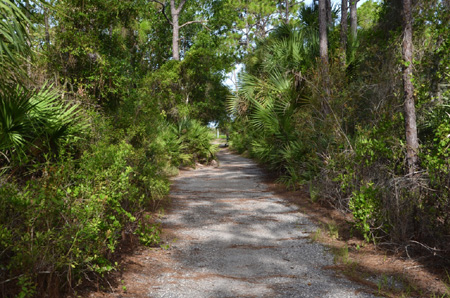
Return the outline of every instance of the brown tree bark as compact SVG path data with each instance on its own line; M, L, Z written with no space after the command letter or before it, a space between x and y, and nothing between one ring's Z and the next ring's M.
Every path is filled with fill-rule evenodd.
M330 110L329 107L330 95L329 76L328 53L328 47L327 24L327 0L319 0L319 50L321 63L320 68L322 80L322 85L324 93L322 100L322 110L325 115L329 114Z
M351 22L350 27L351 37L352 42L355 42L357 38L357 4L358 0L350 0L350 16Z
M327 0L319 0L319 50L321 61L323 64L327 64L328 66L328 48L327 27L327 3L326 5Z
M286 7L285 8L285 20L286 24L289 24L290 18L290 5L289 0L286 0L285 3Z
M49 29L50 31L49 22L49 10L46 6L44 9L44 18L45 34L45 38L47 50L48 52L50 48L50 36Z
M402 53L404 62L403 69L404 108L405 127L406 139L406 161L408 174L412 175L417 171L418 165L418 155L419 145L417 133L416 113L414 99L414 87L412 82L413 74L413 54L412 29L411 0L403 0L403 36Z
M332 7L331 0L327 0L326 3L326 20L328 25L331 26L333 21L332 16Z
M172 56L174 60L180 60L179 37L179 33L181 28L187 25L195 23L203 23L206 21L189 21L181 25L179 23L179 16L187 0L181 0L177 8L175 0L170 0L171 21L168 17L165 12L167 5L159 0L150 0L161 5L162 7L161 11L169 24L172 26Z
M340 37L341 55L341 62L344 66L346 63L346 54L348 34L348 25L347 21L348 17L348 0L342 0L341 5L341 18L340 22L341 26Z
M180 6L176 7L175 2L175 0L171 0L170 5L172 21L173 36L172 37L172 47L173 55L172 55L174 60L180 60L179 49L179 32L180 28L179 21L179 15L186 1L187 0L182 0L179 5Z

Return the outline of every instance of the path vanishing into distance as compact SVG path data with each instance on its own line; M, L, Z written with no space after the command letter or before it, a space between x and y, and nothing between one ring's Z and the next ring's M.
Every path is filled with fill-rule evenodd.
M223 149L218 154L219 166L210 166L181 172L173 181L171 196L173 203L172 210L161 218L164 233L171 239L169 249L148 249L139 251L129 258L127 268L115 293L109 294L113 297L314 297L375 297L362 285L353 283L327 267L333 265L333 256L324 246L311 240L310 234L315 232L318 228L309 220L307 215L300 212L298 207L287 202L269 191L263 180L264 174L254 162Z

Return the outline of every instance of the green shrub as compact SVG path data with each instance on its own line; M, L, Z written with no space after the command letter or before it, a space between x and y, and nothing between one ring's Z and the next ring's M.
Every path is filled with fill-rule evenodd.
M161 241L160 237L161 231L161 227L160 223L151 223L150 220L149 216L144 216L139 222L136 231L134 232L139 238L140 243L143 245L151 247L151 246L155 246L159 245Z
M213 133L205 126L196 120L183 120L178 123L177 130L177 134L181 142L183 149L184 153L190 155L193 163L198 162L207 163L211 161L215 158L215 155L218 150L218 146L210 143L215 138Z
M362 185L359 191L354 191L349 201L349 207L353 215L355 227L363 234L364 238L367 242L371 241L375 242L376 240L375 235L373 229L379 221L378 220L380 209L380 200L379 191L375 188L373 183L367 183L367 185Z
M157 168L149 166L144 150L139 150L124 141L112 144L107 136L93 145L78 159L74 159L69 156L58 161L48 161L43 165L41 178L28 180L24 186L21 181L9 181L0 188L0 196L2 200L0 207L0 250L4 252L0 257L0 262L2 269L0 279L5 280L20 274L27 278L29 289L36 288L37 292L46 292L37 281L47 277L58 276L62 291L75 286L88 275L96 274L101 276L115 268L113 257L125 231L133 230L143 209L149 206L151 202L160 200L168 194L169 186L167 178L159 173ZM17 280L11 280L9 284L11 290L20 286Z
M7 158L20 161L25 161L31 158L37 159L38 155L51 153L55 154L59 148L69 143L74 143L81 136L81 132L86 128L86 123L81 120L81 116L77 105L70 106L66 103L62 103L59 99L59 93L51 87L44 86L38 91L28 91L18 85L16 88L6 88L0 92L0 150Z

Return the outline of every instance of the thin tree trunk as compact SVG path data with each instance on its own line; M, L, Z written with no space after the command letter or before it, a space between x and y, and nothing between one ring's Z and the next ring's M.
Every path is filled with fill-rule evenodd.
M341 22L340 20L341 28L340 35L341 57L341 61L342 65L346 65L346 55L347 43L348 25L347 21L348 17L348 0L342 0L341 5Z
M323 86L324 96L322 100L322 109L325 115L330 113L329 105L330 95L329 76L328 55L328 47L327 24L327 0L319 0L319 49L321 64L320 69L322 78Z
M332 18L332 7L331 0L327 0L326 3L326 17L327 25L330 26L331 26L333 21Z
M50 57L50 42L49 23L49 9L46 7L44 7L44 22L45 38L47 55L48 59L47 64L47 70L48 76L49 76L51 65L49 57Z
M31 60L32 59L31 55L28 55L27 60L27 64L26 62L27 68L27 74L28 78L30 78L32 77ZM31 39L31 31L29 23L26 24L26 29L27 33L30 37L27 41L28 47L31 48L32 48ZM29 1L26 1L25 4L26 10L26 14L29 19L31 19L30 10L31 12L31 6Z
M249 38L250 29L249 25L248 20L249 19L245 18L245 27L246 43L246 51L249 52L250 45ZM246 13L247 15L247 10Z
M289 7L290 3L289 5L289 0L285 0L285 23L288 24L289 24L289 20L290 22L289 18L290 14Z
M50 41L49 24L49 14L48 16L49 11L47 7L45 7L44 10L44 20L45 32L45 36L47 51L51 50L50 49Z
M184 3L180 4L180 8L176 8L175 4L175 0L171 0L170 4L172 20L172 26L173 32L172 43L173 59L178 61L179 59L180 61L179 48L179 14L182 7Z
M173 59L176 60L180 60L179 49L179 19L178 21L179 16L177 15L172 15L173 29L172 43Z
M351 18L350 30L351 34L352 42L356 42L357 36L357 4L358 0L350 0L350 20Z
M327 27L327 13L326 4L327 0L319 0L319 49L321 61L324 64L328 64L328 48Z
M408 169L408 174L412 175L416 172L418 165L418 152L419 146L417 132L416 116L414 98L414 87L412 83L413 73L412 63L413 61L412 25L411 4L411 0L403 0L403 34L404 34L402 47L402 51L404 63L403 70L404 105L406 141L406 161Z
M180 47L179 43L180 39L179 34L180 36L180 29L187 25L195 23L200 23L202 24L206 22L205 20L195 20L189 21L181 25L179 23L179 16L183 8L183 7L187 0L180 0L178 7L176 7L175 0L170 0L170 8L171 16L172 20L169 19L165 12L165 8L167 7L166 2L162 2L158 0L150 0L153 2L160 4L162 7L162 13L172 28L173 33L172 38L172 49L173 53L172 56L174 60L180 60Z

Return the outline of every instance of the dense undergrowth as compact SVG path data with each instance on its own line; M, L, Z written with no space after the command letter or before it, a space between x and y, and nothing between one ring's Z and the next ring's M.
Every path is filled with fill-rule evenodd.
M229 101L230 111L236 116L231 133L231 146L239 152L245 152L279 173L280 181L293 188L305 185L309 188L314 200L320 200L354 216L354 227L368 240L380 244L408 246L410 256L419 253L438 255L448 261L448 250L450 230L449 171L450 167L449 114L449 102L445 88L448 77L447 64L449 55L447 43L436 43L448 30L441 21L447 19L448 7L439 2L425 8L419 5L415 9L414 40L416 50L414 80L418 107L417 116L421 143L420 152L420 170L414 175L406 175L405 155L406 149L402 100L400 23L389 21L400 15L401 3L369 2L364 9L358 10L362 19L373 19L372 25L362 24L358 34L358 43L351 44L347 50L347 60L343 63L338 41L338 27L329 28L331 57L329 78L330 96L325 109L323 99L328 95L322 87L323 75L318 57L318 35L306 21L317 17L305 17L295 25L278 27L267 39L260 43L254 53L246 59L245 71L240 78L239 89ZM318 10L312 8L301 11L300 15L306 16Z
M82 282L98 283L116 268L115 257L122 241L134 235L145 245L157 245L159 228L151 223L146 213L160 207L169 190L169 177L176 174L179 167L211 162L217 149L210 144L211 136L205 124L214 121L228 130L233 148L247 153L272 169L288 187L308 186L314 200L319 199L344 212L353 214L354 226L367 241L407 247L410 256L425 251L448 261L450 226L450 116L448 89L450 55L448 2L434 0L416 1L414 7L414 83L420 143L420 170L413 175L406 174L402 79L401 30L401 1L366 1L358 10L357 40L350 38L346 50L341 50L337 9L330 10L329 35L329 75L325 76L319 59L317 7L300 4L283 7L288 1L187 1L180 11L179 62L174 58L173 23L168 22L160 1L108 0L22 1L2 0L0 6L0 86L0 295L5 297L60 296L77 290ZM230 122L225 107L230 91L222 82L236 60L246 64L237 89L229 101Z
M118 269L117 262L122 245L139 243L150 246L159 245L160 227L152 222L152 215L167 199L170 183L169 178L177 174L180 167L212 162L218 147L210 143L214 135L204 124L211 120L221 118L218 114L228 90L221 82L225 59L215 63L213 51L204 48L216 46L204 35L203 42L182 61L168 61L171 53L162 43L164 35L148 38L156 28L166 29L155 17L159 6L132 1L63 1L53 2L0 0L0 100L0 297L60 297L79 292L81 286L107 285L111 272ZM156 40L161 51L154 54ZM194 62L203 59L202 69Z
M105 31L87 30L83 31L87 39L68 39L65 31L55 33L57 41L40 56L36 56L29 47L35 37L30 35L29 29L33 24L20 7L11 1L0 3L0 14L9 16L0 29L0 173L0 297L61 297L79 290L80 285L92 285L107 284L108 274L117 269L117 254L122 243L137 237L143 245L159 245L159 226L152 223L148 216L159 208L167 197L170 185L169 178L178 173L179 166L193 166L197 163L207 163L214 159L217 148L210 143L214 134L201 121L190 117L192 108L181 99L163 107L184 112L168 115L162 108L165 98L159 98L145 87L144 78L156 75L160 81L171 81L170 87L176 90L182 89L177 79L163 70L147 75L148 69L133 68L129 61L138 58L138 54L129 50L123 27L112 18L107 26L121 29L102 36ZM56 59L45 63L52 53L59 51L69 60L64 73L59 71ZM41 74L43 68L55 71L55 79ZM84 51L90 47L96 46L98 52L90 56ZM67 22L68 15L62 15L59 22ZM89 3L94 8L99 3ZM107 68L109 78L104 76ZM102 24L103 18L96 19Z
M17 111L14 121L36 121L43 125L49 125L38 119L54 122L49 129L35 129L41 135L24 135L20 146L4 145L0 194L2 201L0 208L0 238L1 290L3 297L15 293L22 297L27 297L44 294L58 296L69 289L74 289L87 279L97 281L116 268L114 257L120 242L135 233L142 238L142 242L149 245L158 244L157 238L149 242L154 232L144 218L145 211L154 211L167 196L169 189L169 177L177 173L178 167L182 165L191 166L198 162L209 162L214 158L215 148L210 143L212 137L209 129L194 120L186 120L173 125L154 113L145 113L140 105L140 112L134 106L124 107L118 115L105 118L104 112L83 110L80 106L66 108L61 105L51 107L53 116L66 119L61 123L69 133L55 135L53 128L57 121L47 117L40 105L31 105L22 111ZM16 136L2 127L2 139L17 140ZM71 117L64 117L64 112L74 108L78 113L70 113ZM8 104L8 98L2 98L2 104ZM17 116L19 112L23 112L23 117ZM135 118L132 122L127 119L131 117Z

